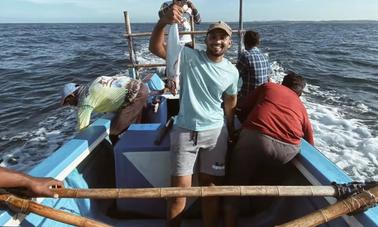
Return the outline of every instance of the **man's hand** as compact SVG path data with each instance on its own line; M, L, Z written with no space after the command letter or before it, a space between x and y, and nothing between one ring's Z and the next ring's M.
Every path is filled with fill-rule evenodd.
M27 188L29 192L30 192L32 196L41 196L52 197L56 197L51 189L52 188L63 188L64 186L63 182L56 180L52 178L44 178L34 177L30 177L28 181Z
M183 10L181 6L177 4L171 4L173 5L169 6L164 16L160 19L159 23L168 24L178 23L180 24L184 22L184 18L182 17L183 13Z
M168 79L168 80L165 86L173 95L176 95L177 93L177 89L176 82L172 79Z
M188 7L192 9L193 10L197 9L196 8L193 2L191 1L187 1L187 3Z

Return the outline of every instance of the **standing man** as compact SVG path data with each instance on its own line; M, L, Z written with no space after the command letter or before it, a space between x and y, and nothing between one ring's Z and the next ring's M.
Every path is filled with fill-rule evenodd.
M305 107L299 98L306 84L303 78L293 72L289 72L284 78L282 85L269 82L260 86L251 93L241 104L242 110L249 114L243 125L239 138L231 155L229 178L227 183L231 185L250 185L253 178L265 173L260 169L268 166L270 171L279 174L279 170L277 168L287 163L291 160L299 153L300 147L300 139L303 138L314 146L313 130ZM237 217L240 204L244 202L241 198L231 198L226 198L225 213L225 221L227 227L237 226Z
M89 125L92 112L102 113L109 112L116 112L116 114L111 121L109 137L114 145L118 140L118 135L120 134L128 128L130 124L134 122L141 112L143 107L146 103L148 95L148 87L140 81L124 76L115 76L111 77L105 76L100 76L93 81L90 85L80 85L72 83L68 83L63 87L61 103L62 106L69 105L78 107L77 117L78 121L78 126L81 131Z
M205 52L186 47L182 49L180 60L181 73L180 78L180 110L175 120L174 127L171 133L171 186L190 187L192 183L192 175L195 171L197 163L199 168L199 178L201 186L209 186L221 184L225 171L225 158L227 146L228 134L232 135L234 129L233 120L234 109L236 105L238 73L236 68L224 56L225 52L231 47L232 42L231 38L232 30L226 23L220 21L209 26L205 42L207 48ZM156 24L150 40L150 51L163 59L167 59L167 51L164 42L164 27L169 24L182 22L183 9L175 3ZM202 199L202 206L203 226L217 226L219 206L219 198L208 198ZM167 226L179 226L186 202L185 197L171 199L167 214ZM224 122L226 114L227 129ZM220 107L224 101L224 110Z
M242 82L242 86L238 96L238 100L240 101L248 95L252 91L259 86L269 81L269 74L271 69L268 58L265 54L262 53L258 47L260 43L260 36L257 32L249 30L245 33L244 38L244 43L245 49L240 55L236 65L238 69Z

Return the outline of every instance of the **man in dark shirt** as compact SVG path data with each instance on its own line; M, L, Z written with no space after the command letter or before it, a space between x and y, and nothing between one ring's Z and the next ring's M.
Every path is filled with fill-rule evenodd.
M245 33L244 38L244 43L245 49L240 55L236 66L238 70L243 83L238 98L243 98L256 88L264 83L268 82L269 78L269 74L271 70L268 58L264 53L262 53L258 47L260 43L260 36L258 32L252 31L250 30Z
M276 171L278 175L280 173L274 168L282 166L290 161L299 153L300 147L300 139L303 138L314 146L313 131L305 108L299 97L300 97L305 86L304 78L290 71L285 77L281 85L270 82L260 86L255 90L241 103L242 111L249 114L244 122L242 128L239 138L235 147L231 154L228 184L233 185L249 185L256 176L262 173L261 169L268 166L272 172ZM225 207L226 213L225 218L226 226L237 226L237 217L240 198L227 198Z

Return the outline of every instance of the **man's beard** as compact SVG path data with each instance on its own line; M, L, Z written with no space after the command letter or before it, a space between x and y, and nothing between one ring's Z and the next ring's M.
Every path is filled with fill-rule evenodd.
M207 48L207 54L215 57L220 57L224 55L227 50L228 49L222 48L222 50L220 51L215 51L210 48Z

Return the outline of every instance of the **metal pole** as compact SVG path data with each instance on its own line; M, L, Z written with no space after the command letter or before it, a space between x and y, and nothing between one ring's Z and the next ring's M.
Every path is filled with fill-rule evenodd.
M137 64L137 58L134 50L133 41L131 34L132 34L131 30L131 26L129 16L127 11L124 11L125 28L128 40L129 57L132 65L135 66L133 65ZM134 66L132 72L129 71L133 77L134 78L139 78L138 71Z
M243 0L240 0L239 11L239 41L238 56L240 55L242 46L243 32L242 34L243 26Z
M191 15L190 20L191 27L191 31L194 32L195 27L194 24L194 20L193 15ZM192 46L194 50L195 48L195 36L192 32L191 36L192 40Z

